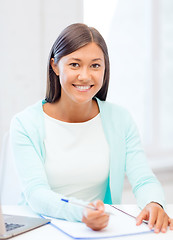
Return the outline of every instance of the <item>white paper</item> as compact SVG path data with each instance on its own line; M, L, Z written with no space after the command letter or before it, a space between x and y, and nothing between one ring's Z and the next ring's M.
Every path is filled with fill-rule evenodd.
M151 232L147 224L141 224L140 226L136 226L136 222L135 219L111 207L108 207L105 209L112 212L116 214L114 215L110 215L109 223L107 227L104 229L100 231L94 231L86 226L84 223L75 222L63 221L65 220L52 219L52 223L58 227L60 229L66 234L71 236L71 237L75 239L92 238L97 238L116 237L121 236L138 234Z

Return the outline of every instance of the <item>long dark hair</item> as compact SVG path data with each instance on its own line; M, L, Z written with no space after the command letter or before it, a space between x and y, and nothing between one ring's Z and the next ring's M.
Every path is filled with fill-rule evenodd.
M50 54L48 59L47 78L47 79L46 102L54 102L60 98L61 94L61 87L59 79L59 76L56 75L53 70L50 63L51 58L54 58L54 63L57 64L60 59L65 56L92 42L95 42L102 50L104 55L105 63L105 70L102 88L98 92L95 97L99 98L101 100L106 100L107 92L108 91L109 79L110 69L108 52L106 44L102 36L101 35L95 28L89 27L87 25L79 23L77 23L69 26L64 29L56 40L51 49Z

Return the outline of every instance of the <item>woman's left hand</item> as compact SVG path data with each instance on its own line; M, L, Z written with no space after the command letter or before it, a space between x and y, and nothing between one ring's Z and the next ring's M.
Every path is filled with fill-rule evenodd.
M164 233L167 231L167 227L170 226L170 229L173 230L173 219L169 218L165 211L164 210L158 203L152 202L146 205L146 206L137 217L136 220L136 225L140 225L144 219L148 221L148 225L150 229L154 228L154 232L157 233L161 232L160 231Z

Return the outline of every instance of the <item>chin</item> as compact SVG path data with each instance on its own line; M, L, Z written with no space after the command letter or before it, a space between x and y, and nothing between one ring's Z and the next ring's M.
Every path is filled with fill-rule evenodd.
M79 97L73 98L73 102L77 103L78 104L84 104L89 102L92 101L92 100L94 96L93 96L89 98L83 97Z

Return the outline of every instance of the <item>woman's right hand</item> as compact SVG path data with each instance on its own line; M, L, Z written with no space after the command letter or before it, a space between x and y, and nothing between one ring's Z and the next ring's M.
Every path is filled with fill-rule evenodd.
M107 227L109 219L109 215L105 213L104 204L101 200L97 200L96 202L88 204L90 205L88 206L93 206L98 210L93 210L86 208L84 210L82 221L83 222L89 227L94 230L97 231L98 231L106 227Z

